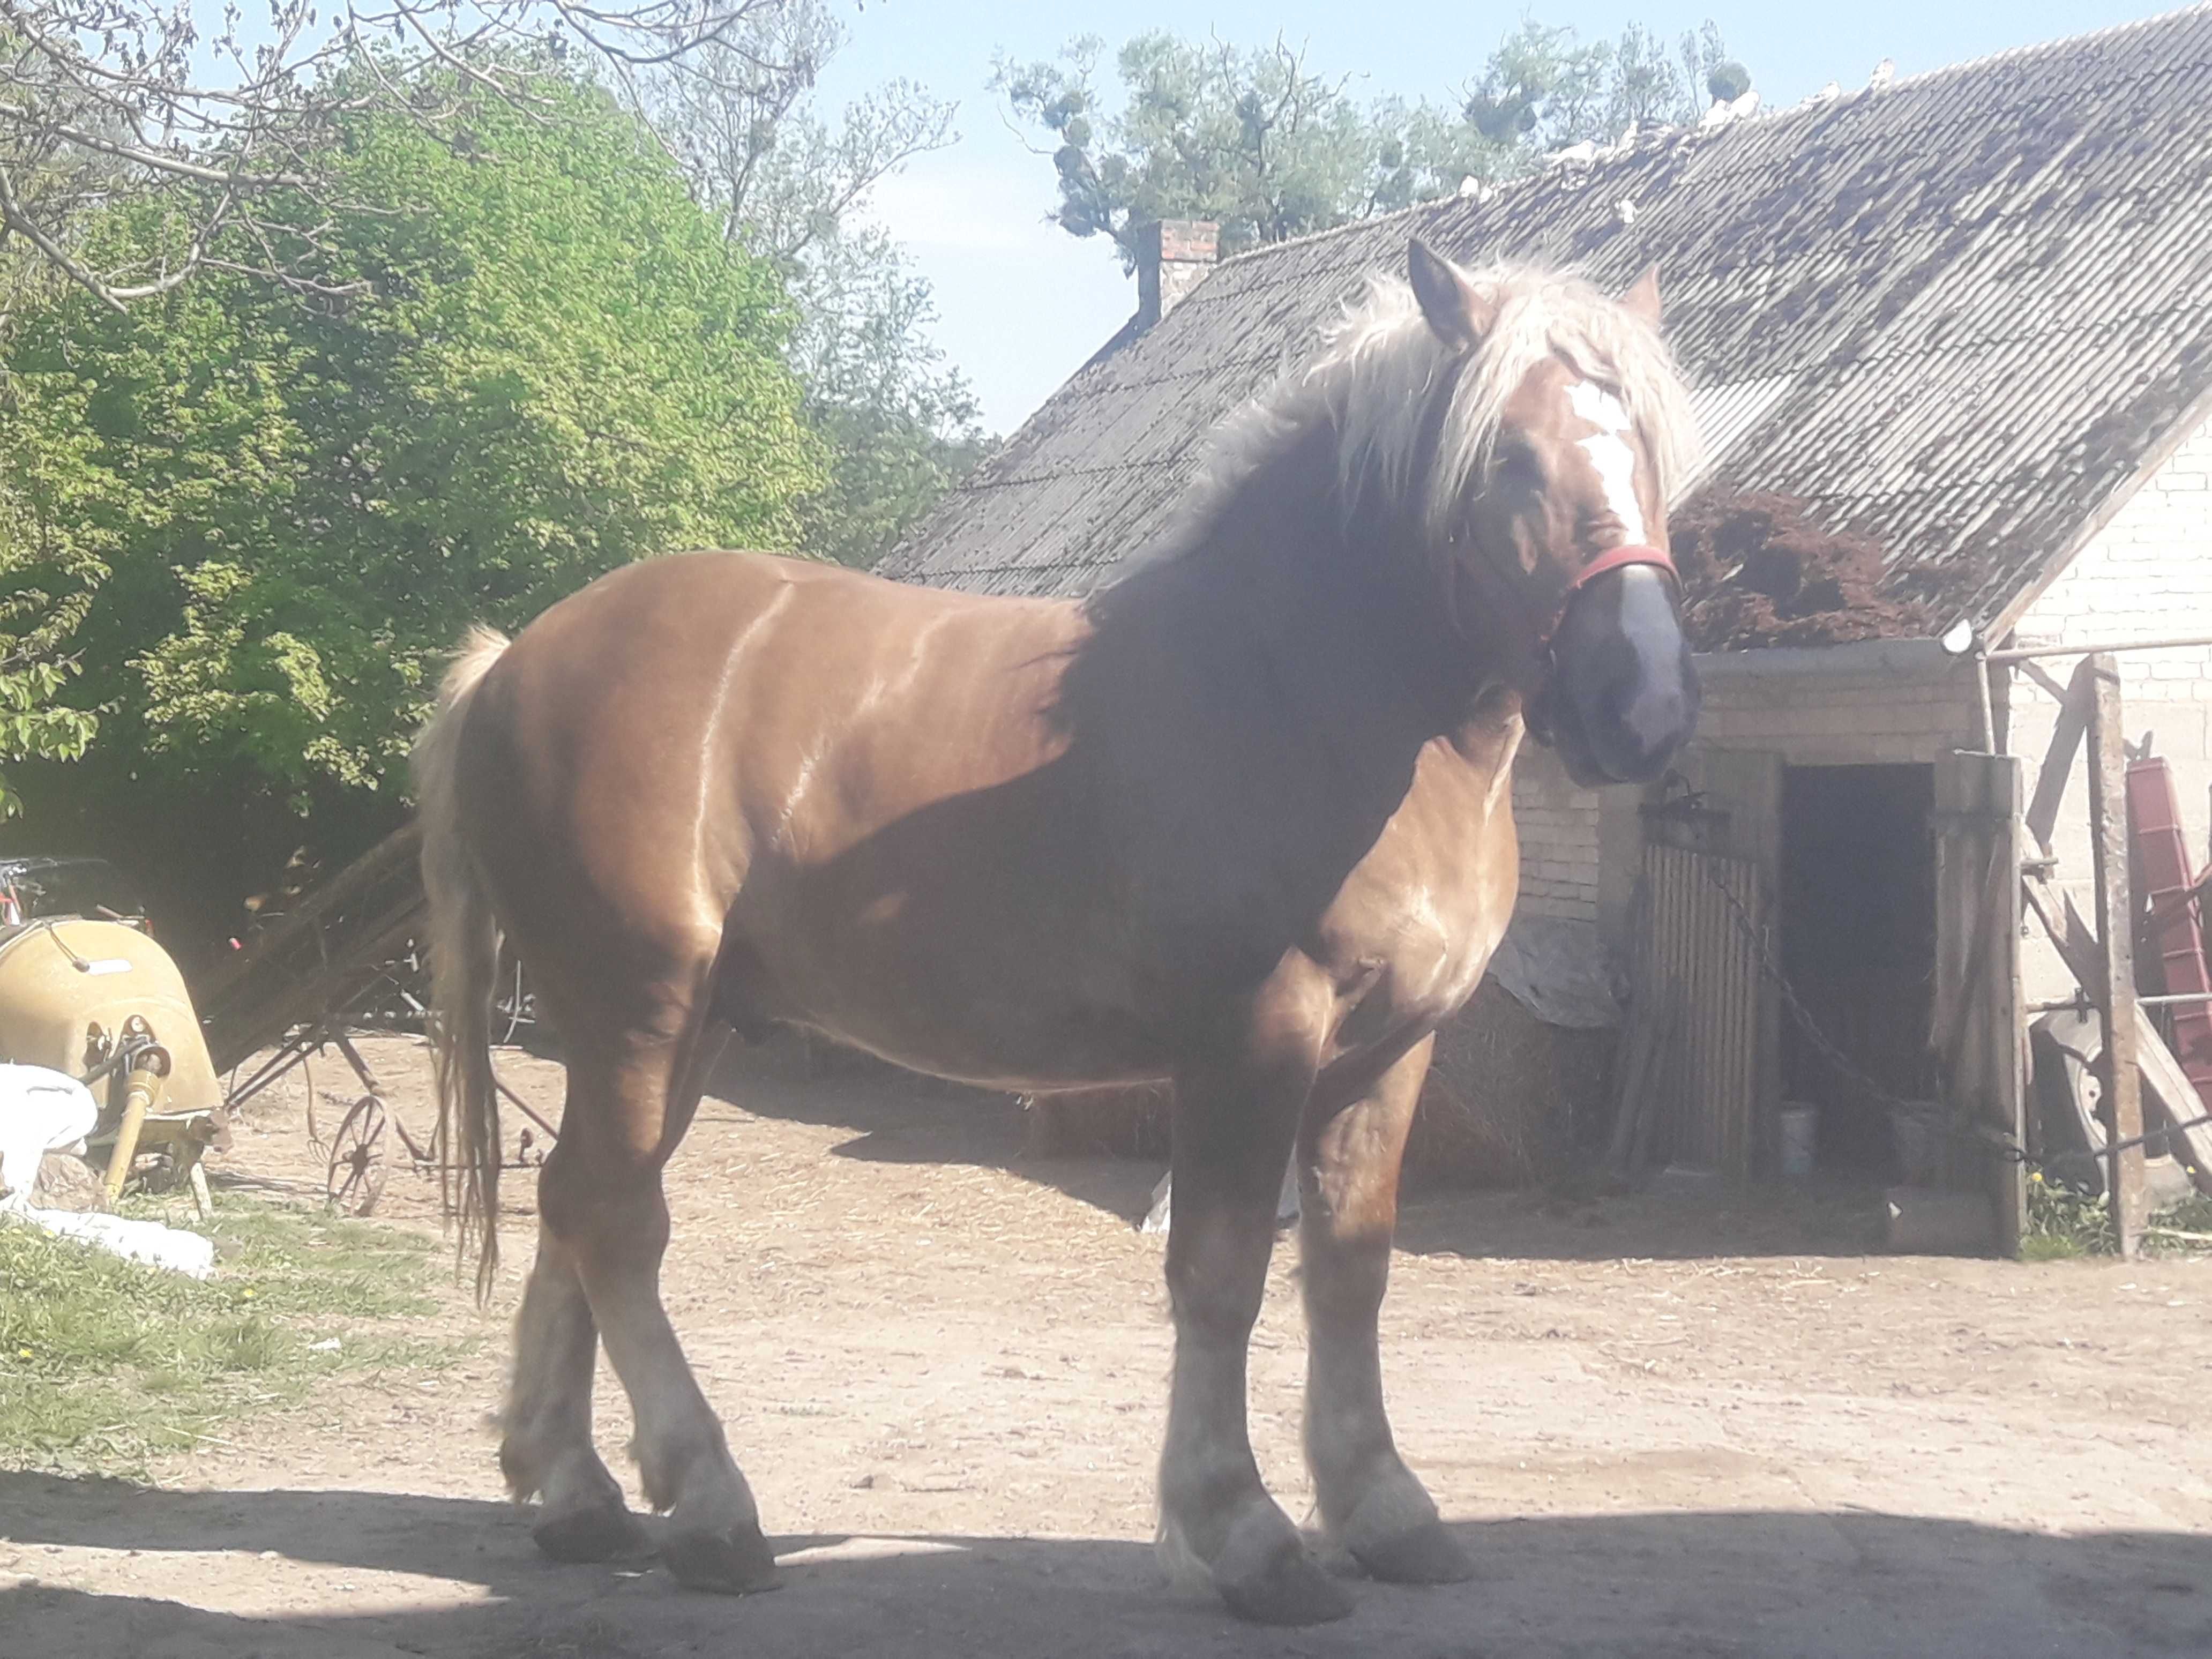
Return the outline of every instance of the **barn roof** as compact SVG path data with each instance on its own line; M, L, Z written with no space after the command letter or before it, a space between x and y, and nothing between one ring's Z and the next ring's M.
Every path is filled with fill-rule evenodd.
M1649 262L1661 265L1671 343L1696 392L1711 461L1701 489L1796 497L1812 524L1869 539L1881 549L1882 594L1935 621L2006 624L2198 418L2212 390L2212 8L2200 8L1699 131L1674 129L1577 165L1563 162L1482 198L1468 195L1228 259L1149 331L1123 337L1073 378L879 567L886 574L981 592L1075 594L1093 589L1158 532L1217 422L1313 350L1317 331L1366 271L1401 266L1409 233L1465 262L1538 258L1623 287Z

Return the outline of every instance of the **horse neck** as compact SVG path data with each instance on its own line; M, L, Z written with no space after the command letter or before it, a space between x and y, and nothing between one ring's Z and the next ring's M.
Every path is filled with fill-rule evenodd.
M1172 633L1190 650L1218 658L1255 654L1267 662L1271 682L1291 708L1348 740L1413 747L1454 732L1472 716L1490 676L1451 628L1418 550L1384 528L1391 515L1362 514L1350 531L1340 496L1335 434L1318 426L1252 471L1209 515L1186 550L1129 579L1103 607L1109 623Z

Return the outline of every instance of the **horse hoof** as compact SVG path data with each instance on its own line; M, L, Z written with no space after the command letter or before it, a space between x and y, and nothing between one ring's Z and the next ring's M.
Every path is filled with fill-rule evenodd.
M782 1583L773 1554L757 1524L747 1522L720 1533L690 1533L673 1534L663 1547L663 1557L678 1582L686 1589L726 1595L744 1595L774 1589Z
M1370 1576L1382 1582L1410 1585L1439 1585L1465 1582L1474 1576L1476 1567L1469 1553L1439 1522L1431 1521L1377 1543L1349 1545L1350 1554Z
M1236 1580L1217 1579L1217 1587L1229 1609L1237 1617L1254 1623L1282 1626L1310 1626L1340 1620L1350 1614L1357 1603L1351 1591L1327 1571L1295 1537L1271 1554L1259 1575Z
M620 1505L581 1509L546 1520L533 1528L532 1538L542 1553L553 1560L570 1564L600 1562L641 1555L649 1549L649 1536L641 1522Z

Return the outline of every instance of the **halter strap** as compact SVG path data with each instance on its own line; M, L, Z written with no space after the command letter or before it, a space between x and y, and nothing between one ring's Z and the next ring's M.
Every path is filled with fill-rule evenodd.
M1571 595L1599 576L1626 567L1640 565L1658 568L1679 585L1679 573L1668 552L1653 545L1628 544L1611 549L1586 563L1570 581L1568 591Z
M1547 657L1551 642L1575 597L1595 579L1611 572L1634 566L1649 567L1661 571L1680 592L1680 574L1668 552L1653 544L1626 544L1601 553L1581 568L1570 580L1540 637L1540 646Z

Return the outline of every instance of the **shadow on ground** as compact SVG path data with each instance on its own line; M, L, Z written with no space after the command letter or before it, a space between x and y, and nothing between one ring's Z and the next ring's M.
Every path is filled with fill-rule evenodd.
M732 1042L711 1075L698 1121L738 1127L752 1115L848 1132L832 1156L879 1164L949 1164L994 1169L1058 1191L1134 1225L1146 1215L1164 1164L1156 1160L1080 1156L1039 1158L1026 1152L1023 1108L1013 1096L929 1079L826 1044L811 1052L797 1034L781 1033L760 1044ZM1415 1188L1407 1193L1398 1244L1409 1252L1486 1259L1596 1261L1629 1257L1680 1260L1719 1256L1854 1257L1883 1251L1881 1192L1873 1187L1772 1185L1743 1192L1681 1196L1566 1197L1550 1192ZM536 1099L539 1110L557 1114L557 1099Z
M267 1605L284 1592L316 1611L264 1618L210 1613L156 1597L33 1582L0 1592L0 1644L8 1653L90 1659L637 1659L694 1652L953 1659L957 1656L1351 1655L1921 1656L2148 1655L2212 1651L2212 1539L2179 1533L2109 1533L2062 1536L1862 1511L1561 1516L1462 1525L1482 1570L1473 1584L1424 1592L1363 1584L1356 1613L1341 1625L1290 1634L1238 1627L1210 1601L1166 1589L1145 1546L1127 1540L961 1538L782 1540L787 1587L739 1603L681 1593L660 1572L550 1566L533 1553L521 1516L493 1503L360 1492L167 1492L119 1483L0 1474L0 1517L23 1572L54 1546L271 1559L243 1595L234 1572L223 1581L225 1598ZM420 1575L452 1587L412 1585L406 1600L368 1580L358 1613L318 1586L329 1568ZM54 1576L85 1577L83 1557Z
M1088 1158L1036 1158L1024 1153L1024 1110L1013 1095L972 1088L900 1070L839 1049L809 1056L796 1037L782 1036L757 1046L732 1042L712 1074L700 1111L700 1122L736 1122L750 1115L851 1131L853 1138L834 1147L835 1157L884 1164L959 1164L1002 1170L1128 1220L1141 1220L1164 1165L1154 1162Z
M1693 1259L1714 1256L1858 1256L1881 1249L1881 1194L1869 1187L1776 1185L1741 1193L1679 1197L1564 1198L1545 1192L1429 1188L1407 1194L1398 1243L1410 1252L1468 1257L1553 1260ZM1091 1157L1037 1158L1025 1154L1023 1110L1012 1097L926 1079L842 1053L811 1067L795 1038L751 1047L732 1046L712 1079L701 1121L740 1123L746 1114L848 1130L854 1137L834 1149L837 1157L891 1164L958 1163L997 1169L1051 1188L1133 1224L1144 1217L1164 1165L1158 1161Z

